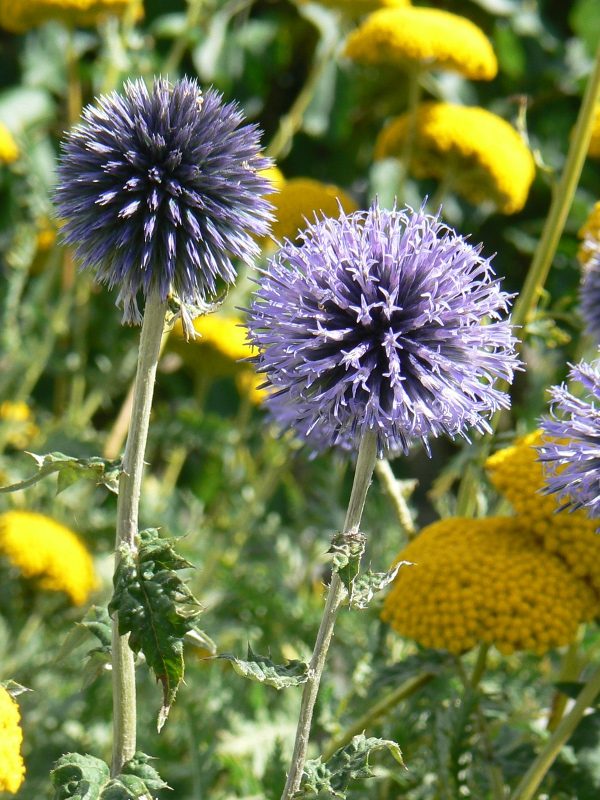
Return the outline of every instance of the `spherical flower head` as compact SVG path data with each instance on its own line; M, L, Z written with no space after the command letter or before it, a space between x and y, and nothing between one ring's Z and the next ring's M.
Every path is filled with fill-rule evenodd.
M569 375L570 379L580 384L586 396L580 397L571 393L565 384L551 387L551 418L541 420L541 426L550 441L543 442L539 449L539 457L546 469L546 491L557 494L564 506L573 509L585 509L591 518L600 518L600 410L598 406L600 399L600 360L591 364L583 362L571 368Z
M583 266L580 289L580 309L586 332L600 345L600 248L588 256L587 263Z
M84 111L83 123L72 130L62 151L56 197L65 242L75 246L75 255L83 267L93 269L99 281L119 288L118 303L124 307L124 321L139 323L138 296L158 292L163 300L173 291L184 304L199 304L216 291L220 280L230 285L236 277L232 256L249 264L260 250L253 236L263 236L269 231L270 203L261 196L270 190L270 182L258 172L269 166L269 160L260 156L259 132L255 125L242 125L243 115L235 104L224 104L220 95L212 90L202 93L196 81L185 78L173 84L158 78L150 91L141 80L126 83L123 95L112 92Z
M290 426L317 449L332 445L355 449L366 430L377 432L380 451L406 451L412 440L445 433L467 437L467 429L488 430L487 415L510 404L507 394L494 386L498 376L510 382L518 362L509 323L501 315L508 310L509 296L502 292L488 261L480 256L481 247L474 247L438 219L421 211L380 209L376 201L370 209L310 223L297 244L287 241L269 263L256 291L248 320L250 340L258 348L257 369L265 374L271 390L266 402L276 420L284 427Z
M0 792L6 792L12 794L16 794L22 784L25 773L25 768L21 752L23 737L20 721L20 712L17 704L4 686L0 685Z
M448 518L426 527L397 557L397 561L409 561L414 565L400 570L386 599L382 616L397 632L426 646L460 654L483 642L494 645L504 653L526 649L541 654L552 648L575 641L579 624L595 617L600 609L600 598L587 582L574 575L560 558L542 548L536 540L526 520L520 517L491 517L484 519Z
M385 8L373 12L349 35L344 52L348 57L360 63L371 65L387 64L405 69L414 67L453 70L473 80L491 80L496 76L498 67L496 58L490 41L476 25L466 18L434 8L407 7L403 8Z
M419 178L434 178L446 181L452 189L472 203L492 203L501 214L512 214L521 210L526 202L530 187L535 175L535 164L531 152L519 134L507 121L483 108L461 106L439 102L425 102L417 108L413 133L414 142L411 149L410 170ZM402 157L412 125L409 114L404 114L388 123L377 139L375 150L376 159L391 156Z

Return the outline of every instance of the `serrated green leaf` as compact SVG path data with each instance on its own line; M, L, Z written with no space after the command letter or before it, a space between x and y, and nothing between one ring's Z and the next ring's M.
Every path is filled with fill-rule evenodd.
M375 594L390 584L395 578L399 570L403 566L411 566L413 563L406 561L400 561L389 570L385 572L373 572L370 570L357 576L352 585L352 590L349 601L350 608L358 609L366 609L373 598Z
M156 528L140 532L138 550L134 552L123 548L114 579L114 594L109 606L110 615L118 614L119 631L122 636L130 632L129 645L135 653L142 651L150 668L163 686L163 703L158 715L158 731L163 727L184 674L183 641L186 634L195 628L195 621L201 612L200 605L175 571L190 567L190 563L175 552L172 545L173 539L161 538Z
M111 647L104 648L96 648L89 651L87 655L87 659L83 667L82 680L82 689L86 689L105 673L109 672L111 665Z
M370 755L378 750L387 749L398 763L404 766L399 746L393 741L372 737L368 738L361 734L354 737L350 743L336 751L327 762L323 763L321 757L308 761L305 765L301 787L294 795L295 800L323 800L327 798L345 798L347 789L352 781L373 777L369 762Z
M229 654L221 654L215 658L228 660L232 665L235 672L242 677L271 686L279 690L292 686L300 685L306 682L308 676L306 663L298 660L289 660L283 665L276 664L269 658L254 653L249 646L247 659L243 660Z
M51 474L58 473L57 492L60 492L79 479L93 480L97 485L103 485L112 492L118 493L118 483L121 470L120 462L110 461L97 457L82 459L71 457L59 452L42 455L28 453L36 462L38 469L37 474L17 483L0 488L0 493L6 493L26 489Z
M157 792L164 788L168 788L168 784L162 780L158 772L150 763L154 759L142 752L136 752L132 759L124 764L121 777L126 776L134 776L143 781L148 789L152 792Z
M14 698L24 693L29 692L33 690L26 687L13 680L8 679L10 680L0 681L0 686L5 689L10 696Z
M357 530L352 530L345 533L338 533L333 536L331 546L328 552L333 553L333 570L338 573L349 594L352 594L352 586L355 579L359 572L360 562L366 546L366 535Z
M201 650L208 652L211 657L217 654L217 646L213 639L201 629L195 627L186 633L185 638L186 643Z
M106 763L92 756L75 753L69 753L59 758L51 772L51 780L54 791L54 800L65 800L69 797L73 800L100 800L103 788L110 779L110 770Z

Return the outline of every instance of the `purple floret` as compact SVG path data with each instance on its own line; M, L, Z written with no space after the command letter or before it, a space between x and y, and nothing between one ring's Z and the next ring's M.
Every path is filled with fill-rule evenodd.
M600 343L600 250L596 247L582 271L582 280L580 294L581 313L585 323L586 332L598 343Z
M488 260L480 256L481 246L474 247L434 216L410 210L383 210L375 202L369 210L314 222L301 235L299 245L287 240L261 277L249 315L249 339L260 350L256 362L271 390L265 403L280 426L291 427L317 450L332 445L354 450L367 430L377 431L380 452L407 451L412 441L442 434L467 437L468 428L487 432L489 414L510 404L508 394L493 385L499 377L510 382L519 363L509 322L501 316L508 310L510 297L501 290Z
M548 439L538 448L539 458L544 464L546 475L546 492L557 494L564 508L576 509L585 508L590 517L600 517L600 409L598 405L600 398L600 360L590 364L582 362L576 366L572 366L569 375L570 379L581 384L586 393L586 397L576 397L563 385L551 387L551 418L542 420L541 425Z
M232 256L249 264L260 251L254 238L268 234L271 205L261 196L273 189L269 181L258 173L271 163L260 155L260 132L255 125L243 125L243 114L235 104L226 104L215 90L202 93L196 81L185 78L173 84L159 77L149 91L143 81L126 82L123 95L113 92L85 109L82 123L72 130L64 143L58 170L57 204L65 242L75 247L75 254L82 267L94 270L99 281L119 288L118 303L124 308L124 321L139 323L138 297L157 290L164 300L172 290L185 305L201 303L218 288L218 281L232 283L236 276Z

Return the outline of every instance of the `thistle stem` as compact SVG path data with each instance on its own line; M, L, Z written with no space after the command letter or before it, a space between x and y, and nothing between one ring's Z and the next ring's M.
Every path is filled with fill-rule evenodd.
M115 553L115 567L118 562L120 550L124 548L134 550L136 546L135 539L138 529L138 516L145 452L157 365L167 305L155 292L147 298L141 333L130 428L127 440L120 479L117 509L117 527ZM118 775L124 763L134 755L136 748L136 701L135 670L133 653L128 645L128 635L120 636L118 630L118 619L116 614L112 626L113 721L113 743L112 776Z
M328 650L331 640L337 614L346 594L346 590L337 572L334 572L329 587L324 611L311 660L308 669L308 678L304 686L293 754L290 769L281 800L290 800L299 789L305 764L313 712ZM370 485L377 455L377 437L375 432L369 431L363 437L360 445L352 489L343 529L343 533L358 532L368 489Z
M600 665L591 675L581 690L574 705L569 712L560 722L537 757L530 766L509 800L532 800L536 794L538 788L561 750L575 730L583 717L586 710L594 701L600 691Z

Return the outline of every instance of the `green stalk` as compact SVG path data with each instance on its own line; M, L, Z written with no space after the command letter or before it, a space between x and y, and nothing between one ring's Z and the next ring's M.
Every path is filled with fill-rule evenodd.
M555 188L549 213L524 286L515 305L512 317L514 327L526 325L535 311L559 243L578 183L589 146L594 122L594 110L600 96L600 44L596 54L593 71L588 80L582 103L572 137L563 171L559 182Z
M435 678L435 673L425 672L419 675L409 678L371 707L371 709L358 719L347 729L330 741L322 755L323 762L327 760L339 749L345 746L357 735L370 729L381 717L385 715L401 702L409 697Z
M407 113L408 119L407 124L406 135L400 161L402 166L402 173L398 189L399 201L404 203L405 188L416 137L417 114L422 94L421 85L421 77L422 71L418 68L412 68L408 74Z
M378 478L391 501L402 530L410 540L416 535L416 529L411 512L404 496L400 483L396 478L390 465L388 459L381 459L376 462L375 470Z
M159 295L154 293L147 298L141 334L132 410L131 424L127 440L119 484L115 554L115 567L118 562L121 549L135 550L136 545L135 538L138 532L138 516L145 452L156 372L167 307L167 302L160 299ZM133 757L136 749L136 693L134 656L128 645L128 635L120 636L118 630L118 619L116 614L113 623L112 651L113 699L113 743L112 776L118 775L124 763Z
M537 757L527 771L509 800L532 800L544 778L561 750L575 730L583 717L586 710L594 701L600 692L600 667L597 667L585 684L579 694L576 701L571 710L560 722Z
M336 616L346 594L346 590L337 572L334 572L329 587L324 611L311 660L308 669L308 678L304 685L299 718L291 765L281 800L290 800L299 789L306 760L312 717L327 654L333 633ZM343 530L343 534L358 532L368 489L370 485L377 455L377 437L375 432L369 431L363 436L359 449L353 484Z

